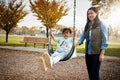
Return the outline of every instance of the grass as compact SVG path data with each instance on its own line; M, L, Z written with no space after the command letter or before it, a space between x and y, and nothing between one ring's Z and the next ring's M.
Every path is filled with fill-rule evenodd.
M23 36L9 35L9 38L8 43L5 43L5 35L0 35L0 46L14 46L14 47L18 46L22 46L23 47L24 45L25 44L20 42L23 41ZM120 57L120 44L111 44L108 46L108 50L107 48L105 55L109 56L113 56ZM85 52L84 45L80 45L82 46L78 46L76 49L78 53L84 53ZM56 42L52 42L53 44L54 51L56 48L57 43ZM43 48L43 45L37 44L36 43L36 47L39 48ZM120 40L113 40L111 41L108 42L115 42L120 43ZM31 44L26 45L29 47L33 47L35 45Z

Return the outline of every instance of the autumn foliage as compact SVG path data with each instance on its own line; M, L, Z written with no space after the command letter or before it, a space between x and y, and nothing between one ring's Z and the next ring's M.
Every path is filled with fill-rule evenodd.
M33 13L35 13L35 17L36 15L38 17L38 21L39 20L44 24L42 25L46 26L48 32L49 27L50 28L54 28L59 20L64 16L66 16L68 11L69 11L69 9L66 5L66 4L65 0L58 1L56 0L36 0L32 2L32 0L30 0L30 6Z
M16 27L17 23L27 15L27 13L28 12L24 11L23 10L25 6L23 4L22 6L22 1L17 2L17 0L11 0L7 3L4 2L6 1L0 1L0 28L6 31L6 44L8 41L8 35L11 30L15 27Z

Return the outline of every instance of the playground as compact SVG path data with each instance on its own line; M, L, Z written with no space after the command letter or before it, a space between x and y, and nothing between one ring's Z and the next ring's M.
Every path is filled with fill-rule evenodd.
M85 62L84 54L79 54L77 58L59 62L52 66L54 67L50 68L45 72L41 70L38 60L39 58L42 54L41 52L45 52L48 50L38 48L16 47L1 47L0 50L0 80L88 80L88 77ZM119 80L120 78L120 72L119 74L120 68L120 58L118 57L111 57L105 56L105 60L102 64L100 72L101 78L101 80Z
M119 7L120 5L120 0L1 0L0 3L0 80L87 80L92 79L99 80L99 75L95 75L98 73L99 74L99 68L100 62L102 62L100 68L100 76L100 80L120 80L120 32L119 23L120 19L118 18L120 11ZM90 65L87 65L85 61L85 52L91 55L87 55L89 59L86 57L87 61L87 64L90 62ZM61 39L55 39L55 37ZM105 58L103 57L105 52ZM55 64L52 67L51 64ZM93 55L97 53L98 55ZM75 53L75 58L73 57ZM89 70L87 72L87 67ZM105 22L105 25L102 23ZM92 54L92 58L90 57ZM97 65L95 62L97 61ZM89 74L91 77L89 78ZM76 56L77 51L77 58ZM52 63L49 62L52 61ZM96 57L97 56L97 60Z

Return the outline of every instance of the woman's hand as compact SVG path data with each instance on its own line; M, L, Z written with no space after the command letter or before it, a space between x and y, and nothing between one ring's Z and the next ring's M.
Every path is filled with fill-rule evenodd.
M80 45L79 44L78 42L76 43L75 44L76 47Z
M102 62L104 61L104 56L105 50L102 50L99 57L99 61Z

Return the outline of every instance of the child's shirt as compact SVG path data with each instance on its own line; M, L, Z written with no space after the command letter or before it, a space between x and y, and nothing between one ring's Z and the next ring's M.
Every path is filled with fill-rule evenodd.
M59 52L67 52L68 50L67 42L65 41L63 41L60 45L56 51Z
M57 46L56 51L60 53L65 52L63 53L68 54L70 51L72 47L73 43L73 38L69 37L71 38L63 38L63 37L59 39L55 39L56 42L58 42ZM77 56L76 49L75 49L73 54L72 57L76 57Z

